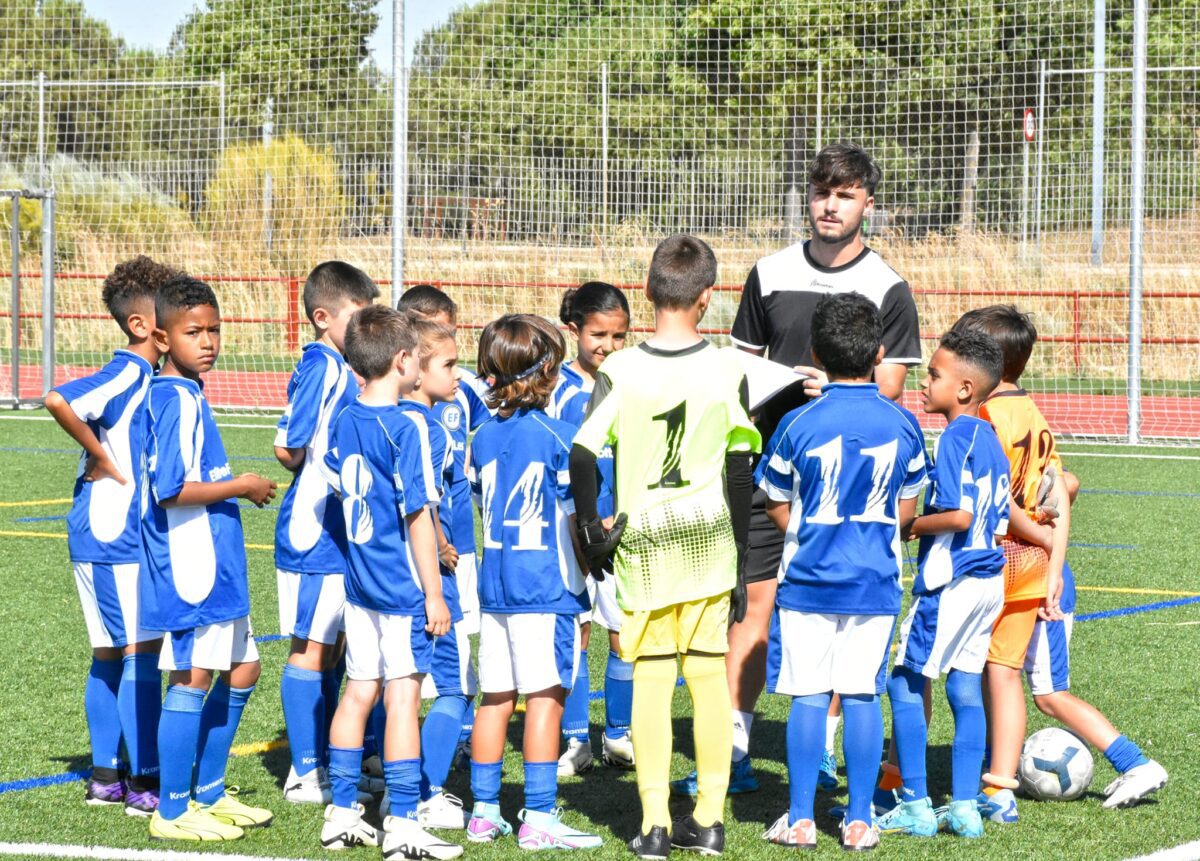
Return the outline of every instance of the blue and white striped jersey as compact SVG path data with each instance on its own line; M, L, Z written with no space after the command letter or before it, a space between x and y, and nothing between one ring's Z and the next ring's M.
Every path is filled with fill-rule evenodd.
M586 416L594 384L585 380L579 373L565 363L561 368L548 412L550 416L569 423L577 429L581 427ZM615 484L613 447L606 444L597 455L597 468L599 475L597 505L597 512L602 519L615 515L614 488Z
M432 462L429 427L423 416L395 405L371 406L357 400L335 417L330 448L324 462L340 493L347 540L346 600L350 603L369 610L398 615L422 615L424 611L424 592L412 553L407 518L439 500Z
M342 356L331 347L315 342L305 346L298 364L288 384L288 405L277 426L275 446L294 449L305 448L305 459L283 496L275 532L275 564L280 570L308 574L345 574L345 538L341 507L321 467L329 442L331 421L346 407L354 402L359 390L357 382Z
M117 350L109 363L93 375L65 383L55 388L80 420L87 423L125 480L125 485L109 477L88 483L82 479L88 454L82 453L73 492L73 503L67 519L69 555L72 561L117 564L137 563L141 560L140 508L136 500L144 475L146 395L155 369L145 359L127 350Z
M142 532L146 554L146 576L140 579L142 625L150 630L179 631L239 618L249 613L247 564L241 519L236 499L226 499L208 505L162 507L161 502L178 496L186 482L226 482L234 477L214 418L200 383L179 376L158 376L151 382L148 399L147 473L143 496L144 515Z

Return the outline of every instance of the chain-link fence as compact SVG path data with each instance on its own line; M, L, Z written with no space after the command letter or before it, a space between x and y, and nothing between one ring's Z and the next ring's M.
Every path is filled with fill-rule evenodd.
M1147 32L1142 328L1136 386L1130 387L1130 259L1135 0L931 4L862 0L832 5L814 0L483 0L462 6L420 38L410 64L373 56L368 45L382 18L405 11L402 0L210 0L183 19L166 52L133 51L87 15L85 2L0 0L0 44L10 59L0 78L0 187L53 190L57 203L57 378L86 372L101 362L119 335L99 303L100 279L120 258L148 252L210 279L221 295L228 337L210 397L224 406L279 407L298 344L309 336L297 296L305 273L318 260L335 255L364 267L390 291L391 274L441 284L459 301L468 359L476 330L499 313L520 308L554 316L562 287L595 277L630 286L638 328L652 319L637 294L656 241L674 231L700 233L718 252L721 288L705 326L719 340L729 328L742 280L757 258L806 235L805 168L820 144L851 137L870 147L885 171L869 240L914 287L927 347L967 307L1009 300L1032 312L1042 337L1026 379L1064 434L1200 440L1200 299L1197 194L1200 183L1200 42L1193 7L1183 0L1154 4ZM39 363L38 275L26 275L16 329L26 374ZM22 201L17 233L27 261L40 250L40 205ZM0 392L8 392L13 326L0 339ZM1140 397L1140 426L1129 427L1130 388ZM393 146L393 119L405 120L407 147ZM407 70L405 89L393 86L396 66ZM1036 126L1031 142L1023 134L1027 112Z

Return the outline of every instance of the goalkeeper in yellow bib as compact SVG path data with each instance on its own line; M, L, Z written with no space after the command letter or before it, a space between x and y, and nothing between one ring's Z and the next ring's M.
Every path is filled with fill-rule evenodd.
M728 623L745 613L745 592L740 563L746 542L752 482L751 455L759 450L762 439L747 415L747 386L740 366L699 334L698 326L709 305L717 269L712 249L695 237L677 235L664 240L654 252L645 291L655 311L655 331L647 342L609 356L597 375L588 415L575 438L569 466L581 548L596 577L615 576L617 601L624 615L619 641L621 658L634 663L631 731L643 817L640 831L628 845L638 858L667 858L672 847L714 855L724 851L723 811L733 744L728 720L694 720L698 796L693 814L671 821L668 808L669 774L672 749L671 706L677 675L677 656L697 713L728 714L731 705L724 671ZM615 460L615 522L607 525L598 518L596 455L611 444Z

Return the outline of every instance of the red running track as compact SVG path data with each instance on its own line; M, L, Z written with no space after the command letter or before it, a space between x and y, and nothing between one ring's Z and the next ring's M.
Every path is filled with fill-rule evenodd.
M1127 424L1126 401L1123 395L1097 395L1078 393L1035 393L1034 398L1057 434L1125 438ZM218 407L239 408L282 409L286 403L286 390L290 372L215 370L205 377L205 389L210 402ZM1200 440L1200 397L1144 395L1142 401L1142 437ZM20 368L21 397L37 398L41 391L41 369L38 364ZM942 419L924 415L920 410L916 392L907 392L903 403L917 415L923 427L940 430ZM78 366L60 366L55 369L55 385L94 372L97 368ZM0 396L9 396L12 390L10 368L0 366Z

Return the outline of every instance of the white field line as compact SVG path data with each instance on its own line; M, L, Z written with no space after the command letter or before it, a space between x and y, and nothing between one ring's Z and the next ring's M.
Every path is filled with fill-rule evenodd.
M1197 861L1200 857L1200 841L1194 841L1189 843L1180 845L1169 849L1165 849L1131 859L1128 861Z
M9 421L40 421L47 422L55 420L50 416L38 415L12 415L5 413L0 413L0 420ZM217 420L218 427L263 429L276 430L277 424L260 424L238 423L222 421Z
M1097 457L1117 459L1130 459L1176 461L1200 461L1200 456L1182 455L1166 455L1135 453L1107 452L1075 452L1060 449L1058 454L1068 457Z
M198 859L220 859L224 861L300 861L300 859L274 858L267 856L205 852L186 852L145 849L125 849L99 846L65 845L45 843L16 843L0 842L0 856L77 859L93 859L97 861L194 861Z

